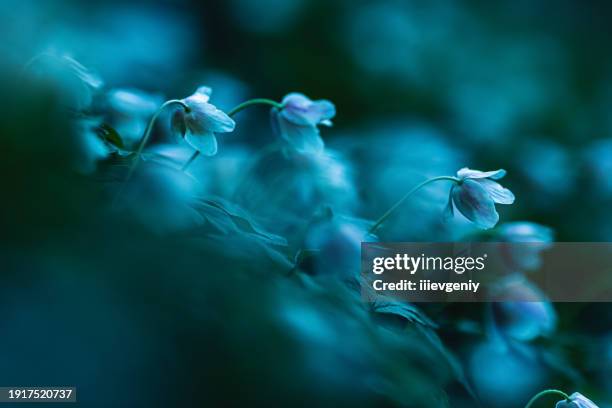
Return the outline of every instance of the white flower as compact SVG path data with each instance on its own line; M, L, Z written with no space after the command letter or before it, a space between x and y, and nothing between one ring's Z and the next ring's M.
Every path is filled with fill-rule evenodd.
M187 109L176 111L172 119L172 127L174 131L184 138L188 143L202 154L209 156L215 155L217 151L217 141L214 133L223 133L232 132L235 127L235 122L225 113L208 102L212 91L209 87L199 87L194 94L182 100L187 107Z
M453 212L453 203L461 213L478 227L482 229L488 229L496 225L499 219L499 216L495 208L495 204L513 204L515 197L511 191L503 187L496 181L502 178L506 174L505 170L501 169L493 171L484 172L467 168L462 168L456 173L460 181L451 188L448 205L446 210L447 216L452 216Z
M569 400L564 400L557 403L555 408L598 408L596 404L581 394L575 391L569 398Z
M330 126L332 125L331 119L335 116L336 111L333 103L326 100L321 100L313 101L306 96L300 93L290 93L284 97L282 103L283 109L274 108L272 111L273 125L276 130L289 146L301 153L318 153L322 151L324 147L324 143L320 136L318 127L319 125Z

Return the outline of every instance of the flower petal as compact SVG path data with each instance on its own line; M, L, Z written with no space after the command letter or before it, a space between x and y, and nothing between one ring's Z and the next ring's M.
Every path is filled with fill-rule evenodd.
M283 120L280 116L280 112L278 108L273 108L271 109L270 110L270 125L272 129L273 134L278 136L282 136L280 125L280 121Z
M488 179L478 179L477 182L481 184L490 195L492 200L496 203L501 204L511 204L514 202L515 198L514 194L510 190L503 187L498 183L492 180Z
M589 399L583 395L577 392L576 392L569 396L571 400L577 403L580 408L597 408L597 407L594 402L593 402Z
M198 94L200 94L206 97L210 97L212 94L212 89L209 87L205 86L201 86L199 87L198 87L195 93Z
M288 121L279 114L278 123L281 136L284 139L290 144L292 148L301 153L320 153L324 148L324 143L316 126L300 126Z
M186 141L203 155L208 156L214 156L217 152L217 141L215 136L213 132L203 133L199 134L195 134L189 131L185 137Z
M460 212L468 219L476 224L479 228L486 229L493 227L499 221L499 216L495 208L494 203L489 194L482 185L478 182L468 178L461 185L455 186L452 192L452 198L455 205Z
M309 125L317 125L324 121L328 121L335 116L336 111L333 103L327 100L323 100L313 101L304 95L297 93L291 93L283 99L284 108L281 110L281 114L289 121L295 124L304 126Z
M211 104L206 104L204 107L204 111L207 117L208 121L207 128L211 131L215 132L220 133L232 132L235 128L235 121L224 112Z
M193 109L197 109L197 105L206 103L209 101L212 91L209 87L202 86L197 89L192 95L182 100L188 106Z
M186 124L188 129L195 134L210 132L222 133L234 131L235 125L235 121L222 111L218 109L213 105L208 103L197 103L195 104L191 104L192 111L185 115Z
M470 169L466 167L464 167L457 172L457 176L461 178L478 179L485 178L489 178L495 180L503 178L506 174L506 171L504 169L500 169L493 171L482 172L482 171Z
M311 101L307 96L301 93L295 92L293 92L288 94L283 98L282 103L284 105L306 105L310 103Z
M570 402L566 401L567 400L560 401L556 404L555 408L598 408L596 404L587 398L583 395L577 392L570 395Z
M450 190L448 202L443 212L443 219L447 220L453 217L454 215L454 210L452 197L453 195L453 191L455 187L455 185L453 185Z
M183 138L185 137L186 129L185 121L184 112L180 111L176 111L172 116L171 121L171 129L174 135Z

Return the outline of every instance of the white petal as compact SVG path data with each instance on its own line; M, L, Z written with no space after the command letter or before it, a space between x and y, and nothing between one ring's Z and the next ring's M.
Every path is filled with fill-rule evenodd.
M235 128L235 121L224 112L217 108L211 104L206 104L204 107L204 112L207 117L207 129L214 132L221 133L232 132Z
M281 115L279 122L278 122L282 138L285 139L292 148L301 153L308 153L317 154L324 150L324 143L316 126L302 126L296 125L286 120Z
M188 114L185 115L186 123L189 130L196 134L211 132L223 133L233 131L235 127L235 121L222 111L218 109L213 105L208 103L198 103L196 104L192 104L192 111Z
M494 203L489 194L479 182L467 178L462 184L454 187L452 191L452 195L453 201L458 210L467 218L476 224L480 229L488 229L493 227L499 221L499 216L495 208Z
M283 105L292 104L300 106L304 106L310 103L311 101L308 97L301 93L295 92L287 94L283 99L282 102Z
M466 167L464 167L457 172L457 176L461 178L479 179L483 178L500 179L505 176L506 172L504 169L500 169L493 171L482 172L482 171L470 169Z
M174 135L180 138L184 137L186 132L185 113L181 110L182 111L177 111L172 115L171 122L171 129Z
M210 97L212 94L212 89L209 87L205 86L201 86L197 88L196 92L197 94L201 94L207 97Z
M489 194L494 202L500 204L512 204L515 200L515 196L510 190L503 187L498 183L492 180L486 179L478 179L477 182L481 184Z
M206 103L210 100L211 89L207 87L199 87L192 95L184 99L183 98L183 102L193 109L197 107L194 105Z
M199 134L195 134L191 132L186 135L185 139L189 144L197 150L203 155L208 156L214 156L217 152L217 141L215 136L213 132Z
M321 100L313 101L304 95L296 93L293 93L286 96L283 100L283 108L281 112L285 119L297 125L307 126L308 125L317 125L324 121L328 121L335 116L336 112L334 104L327 100Z
M443 212L443 220L447 220L453 217L454 215L454 210L452 198L453 193L453 189L455 188L454 184L449 193L449 198L446 206Z

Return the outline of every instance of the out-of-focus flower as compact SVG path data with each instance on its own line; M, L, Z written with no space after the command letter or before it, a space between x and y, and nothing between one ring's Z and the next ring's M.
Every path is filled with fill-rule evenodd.
M476 392L481 400L483 406L492 407L502 407L507 408L516 407L516 400L528 400L543 384L546 376L544 368L538 359L532 348L528 345L522 345L518 347L511 346L502 341L491 339L476 346L469 357L468 366L468 371Z
M74 111L80 111L87 110L90 106L94 96L94 92L103 86L102 80L73 58L67 55L59 55L52 53L45 53L33 58L27 68L29 73L33 74L33 79L38 79L43 81L52 87L54 91L58 93L60 104Z
M523 221L518 221L516 222L509 222L499 226L498 229L498 233L500 238L507 242L532 242L550 244L555 236L551 228L536 223Z
M552 304L540 290L523 276L518 274L514 274L499 282L492 295L497 300L492 305L492 316L496 329L502 334L513 339L523 341L529 341L543 335L548 335L556 328L557 316Z
M577 392L576 392L569 396L569 401L567 400L560 401L556 404L555 408L598 408L596 404L587 398L583 395Z
M212 91L209 87L202 86L198 88L194 94L189 97L182 100L189 109L188 111L182 109L175 112L172 118L172 127L174 132L185 138L188 143L202 154L209 156L216 154L217 150L217 141L214 133L223 133L232 132L235 127L235 121L225 113L208 102Z
M75 121L73 127L74 136L70 142L73 149L73 165L79 172L87 174L93 172L96 168L97 162L107 157L111 151L108 145L98 136L97 129L101 124L100 120L93 118L81 119Z
M136 89L127 89L119 88L109 91L107 97L107 101L111 111L109 120L111 124L121 137L123 142L127 144L133 144L138 142L142 137L149 118L159 107L163 102L161 95L152 95Z
M248 147L241 145L227 146L216 155L206 160L195 160L191 166L185 170L186 173L196 178L206 193L230 199L238 184L244 179L244 169L250 165L250 160L253 156L253 152ZM193 153L191 147L186 144L158 144L146 150L144 157L159 161L178 170L182 168Z
M267 156L254 165L253 170L248 178L242 177L236 193L241 205L261 217L274 220L274 228L278 228L277 232L285 228L296 227L313 216L322 204L330 206L337 213L351 213L357 206L359 201L354 178L352 164L336 151L327 149L319 153L305 155L292 151L276 152Z
M333 103L327 100L321 100L313 101L301 93L290 93L283 98L282 102L283 108L279 109L274 108L272 111L272 120L273 126L285 142L293 149L301 153L318 153L322 151L324 147L324 143L320 136L318 125L332 126L331 120L335 115L336 111Z
M583 154L590 177L591 180L597 189L597 195L608 197L612 196L612 177L609 176L612 174L612 139L603 139L595 141L589 145Z
M315 275L332 275L344 278L353 278L359 275L360 263L361 243L365 241L375 241L374 237L367 234L368 223L362 220L354 219L335 215L318 222L311 226L307 233L305 240L305 249L315 251Z
M551 247L554 237L554 233L551 228L532 222L519 221L506 223L501 225L497 228L494 236L497 241L509 243L502 248L504 259L508 262L510 267L514 268L520 271L528 271L538 269L541 264L541 252Z
M204 224L205 220L194 208L198 196L201 192L201 186L195 178L179 170L149 159L141 165L135 173L133 178L127 185L118 205L131 211L135 218L153 231L160 234L188 229Z
M513 204L515 197L511 191L503 187L495 181L505 176L506 171L502 169L492 171L484 172L467 168L462 168L456 173L461 182L454 184L451 189L448 204L446 210L447 216L452 216L454 212L453 207L453 203L463 215L482 229L487 229L495 226L499 219L499 216L495 208L495 204Z

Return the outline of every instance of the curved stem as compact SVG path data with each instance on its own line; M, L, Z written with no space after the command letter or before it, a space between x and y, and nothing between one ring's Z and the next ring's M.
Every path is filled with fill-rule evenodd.
M374 233L383 222L387 220L394 211L398 208L413 194L421 188L430 183L441 180L447 180L452 181L460 184L461 180L455 177L449 176L439 176L427 180L417 185L410 190L377 220L373 226L368 230L368 234Z
M273 100L264 98L256 98L244 102L238 105L228 112L228 116L232 116L241 111L253 105L261 104L270 106L274 107L278 109L282 109L284 105Z
M201 151L196 150L184 165L182 166L181 171L186 171L187 169L195 159L199 156L200 152Z
M554 389L548 389L540 392L530 399L525 408L531 408L535 402L537 400L541 397L550 394L555 394L560 396L569 401L571 399L570 398L567 394L562 391Z
M177 104L179 105L188 112L190 109L183 101L175 99L167 101L161 105L159 109L155 112L149 121L145 130L142 138L136 151L135 152L135 156L131 164L126 177L122 186L117 195L117 198L121 193L125 185L131 180L131 178L139 163L140 156L150 138L153 127L158 117L163 111L166 108L172 105Z
M282 109L283 105L273 100L264 98L256 98L244 102L231 109L227 114L231 117L243 110L251 106L256 105L268 105L274 107L278 109ZM185 171L199 155L200 153L199 151L195 151L185 164L183 166L181 170Z
M150 138L153 127L155 122L157 118L165 108L175 104L182 106L188 112L190 109L183 101L174 99L173 100L169 100L162 104L158 110L153 115L148 123L143 136L137 149L135 153L135 158L128 176L129 177L137 165L139 157L147 143Z

